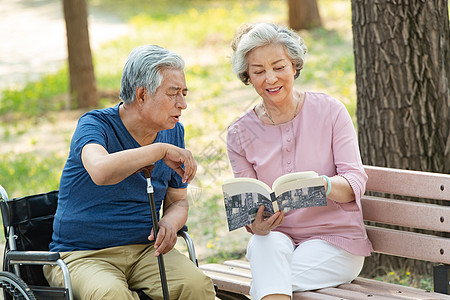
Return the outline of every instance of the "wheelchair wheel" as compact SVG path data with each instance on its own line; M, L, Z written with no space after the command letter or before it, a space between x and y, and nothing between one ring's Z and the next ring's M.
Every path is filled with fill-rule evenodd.
M14 274L9 272L0 272L0 286L3 290L6 299L23 300L36 300L36 298L31 290L23 280L18 277Z

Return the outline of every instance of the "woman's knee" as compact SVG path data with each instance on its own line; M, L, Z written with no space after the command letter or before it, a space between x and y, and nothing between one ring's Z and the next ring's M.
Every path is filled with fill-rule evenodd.
M271 232L267 235L252 235L249 241L247 249L247 258L250 259L253 254L256 253L263 256L280 255L291 255L294 248L291 239L284 234L279 232Z

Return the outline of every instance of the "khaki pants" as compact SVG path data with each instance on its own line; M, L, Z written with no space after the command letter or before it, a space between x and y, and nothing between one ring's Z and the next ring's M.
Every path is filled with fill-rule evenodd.
M154 255L154 249L153 245L128 245L92 251L84 251L64 252L60 253L62 258L68 266L75 300L91 299L138 300L137 290L141 290L154 300L163 299L157 259ZM170 299L216 299L212 281L200 271L190 259L174 249L163 256L165 267ZM63 287L63 277L59 266L44 266L44 274L51 286L58 287Z

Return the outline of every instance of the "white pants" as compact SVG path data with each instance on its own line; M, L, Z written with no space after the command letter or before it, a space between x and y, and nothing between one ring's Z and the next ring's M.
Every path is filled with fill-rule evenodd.
M364 262L364 256L358 256L334 246L323 240L311 240L303 243L296 248L292 243L291 239L282 233L274 231L265 236L259 235L253 235L248 244L246 256L251 266L252 280L250 293L253 299L260 299L267 295L282 294L292 296L292 291L303 291L335 286L351 281L359 275Z

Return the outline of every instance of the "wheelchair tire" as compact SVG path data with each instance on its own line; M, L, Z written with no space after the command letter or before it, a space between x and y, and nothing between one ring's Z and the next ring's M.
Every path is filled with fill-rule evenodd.
M25 282L14 274L9 272L0 272L0 288L2 288L6 299L8 298L16 300L37 300L31 289L29 288Z

